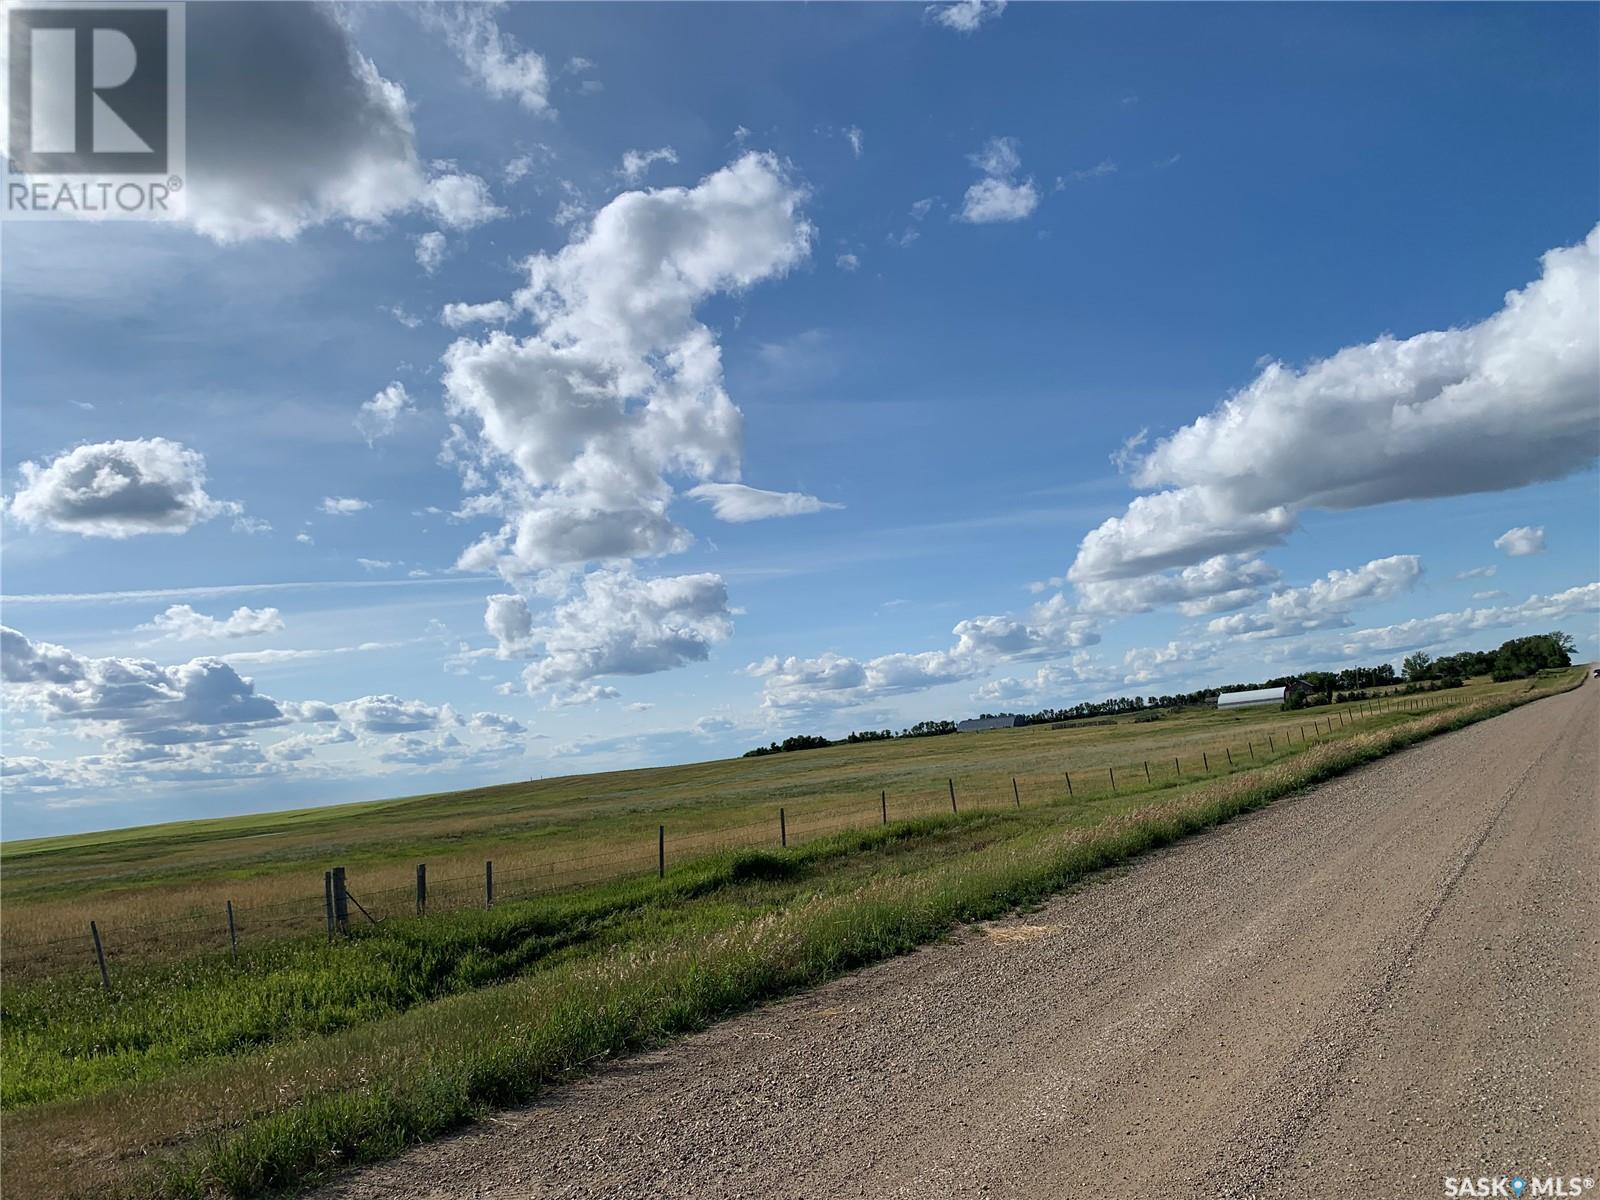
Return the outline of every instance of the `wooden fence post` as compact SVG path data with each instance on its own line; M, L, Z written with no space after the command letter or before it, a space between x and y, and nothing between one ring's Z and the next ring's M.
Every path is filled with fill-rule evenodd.
M91 920L90 924L92 938L100 973L102 977L103 989L109 993L110 987L109 975L100 935L95 921Z
M1202 750L1203 768L1205 773L1209 773L1209 762L1207 753Z
M338 933L349 934L348 904L348 895L346 883L346 869L342 866L338 866L333 869L332 876L334 921Z
M1176 776L1181 777L1181 767L1179 758L1175 756L1174 760L1175 774Z
M1113 766L1108 766L1108 772L1110 779L1111 787L1114 793L1117 791Z
M664 846L664 824L658 827L658 878L664 879L664 865L665 861Z
M1020 795L1016 778L1013 775L1012 779L1015 807L1020 808Z
M237 960L237 937L233 906L230 898L226 903L227 919L231 954L235 964Z
M786 819L784 807L780 807L779 813L780 821L780 846L786 848L787 844L786 829Z
M1273 738L1269 733L1268 737L1269 743L1269 752L1275 752L1275 744Z
M492 860L486 860L484 866L485 894L485 908L492 908L494 899Z
M1143 767L1147 780L1147 785L1151 783L1151 778L1149 768L1148 760L1143 760Z
M886 826L887 820L886 789L880 792L880 800L882 816L882 824Z
M950 800L953 814L958 813L955 793L953 785L953 778L947 778Z
M416 909L418 917L425 915L427 903L426 863L418 863L416 869Z
M328 942L332 942L334 931L334 916L332 882L332 871L325 871L324 879L325 885L325 911Z
M1069 771L1064 772L1068 790L1069 798L1073 797L1073 789Z
M1231 756L1231 748L1225 746L1225 752L1230 770L1234 769L1234 763Z

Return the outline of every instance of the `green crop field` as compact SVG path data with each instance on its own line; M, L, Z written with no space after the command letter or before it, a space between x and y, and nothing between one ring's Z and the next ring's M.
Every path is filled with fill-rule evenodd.
M1151 720L897 740L685 766L518 783L471 792L9 844L0 849L6 964L0 1068L7 1191L18 1195L251 1195L300 1185L345 1164L382 1157L581 1072L598 1059L650 1045L746 1006L939 938L955 923L1005 914L1125 859L1426 736L1582 682L1579 671L1505 684L1477 683L1410 702L1225 713L1190 709ZM322 919L322 871L339 863L381 920L328 943ZM410 889L419 860L441 881L460 878L459 896L415 917ZM112 988L103 990L85 930L92 918L107 934ZM239 958L230 958L221 911L233 899L243 922ZM482 906L483 859L496 860L497 904ZM656 878L657 828L667 828L668 870ZM271 925L250 915L281 910L293 918ZM789 847L779 848L778 809L784 808Z

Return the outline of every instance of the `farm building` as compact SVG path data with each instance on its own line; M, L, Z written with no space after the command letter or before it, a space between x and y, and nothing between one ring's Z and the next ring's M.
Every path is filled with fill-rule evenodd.
M1220 693L1217 698L1217 709L1223 710L1266 705L1280 705L1286 701L1291 694L1303 694L1310 689L1303 683L1294 679L1286 686L1231 692Z
M964 720L957 724L957 732L969 732L1018 727L1025 725L1025 718L1021 716L1004 716Z

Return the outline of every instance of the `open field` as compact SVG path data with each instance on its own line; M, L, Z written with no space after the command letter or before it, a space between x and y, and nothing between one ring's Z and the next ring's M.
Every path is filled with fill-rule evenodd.
M601 1072L466 1132L337 1181L320 1200L510 1200L521 1197L758 1197L785 1200L937 1196L975 1200L1066 1200L1087 1195L1173 1199L1444 1196L1441 1176L1593 1177L1600 1140L1600 892L1592 886L1600 839L1596 793L1600 695L1591 687L1418 746L1185 843L1010 920L978 925L936 947L869 968Z
M30 981L7 976L4 997L5 1160L7 1189L26 1196L254 1194L311 1180L349 1163L378 1160L591 1069L599 1061L658 1043L745 1007L938 939L956 922L999 916L1117 863L1442 730L1478 720L1581 681L1576 671L1558 679L1457 689L1435 710L1389 709L1302 745L1288 730L1328 712L1185 715L1145 724L1063 731L1036 729L799 753L630 776L719 771L725 783L746 772L809 798L831 776L863 781L848 757L864 752L936 794L948 773L976 796L974 760L998 772L1028 753L1038 766L1068 744L1074 773L1132 759L1159 744L1180 755L1273 734L1271 761L1209 778L1158 776L1139 790L1033 794L1017 806L1009 788L985 805L879 825L869 812L854 827L782 851L730 851L672 864L663 880L647 874L495 906L386 922L330 947L316 935L249 946L235 967L223 953L121 966L109 997L91 973ZM163 855L187 858L196 826L176 826L133 836L151 868L141 887L119 882L121 894L172 894L184 884L161 876ZM401 842L404 862L443 843L404 835L394 804L376 806L376 830L344 810L376 869L379 847ZM593 819L615 830L662 822L637 787ZM288 819L263 847L230 851L235 861L278 864L257 879L291 878L282 842L297 838ZM136 854L85 838L114 876ZM34 869L34 907L62 904L44 869ZM92 874L60 841L44 852L66 873ZM484 792L462 801L486 827L496 820ZM747 792L747 813L776 806ZM442 799L419 805L434 822ZM893 762L894 750L921 766Z
M777 845L779 807L783 807L791 844L878 821L884 797L891 820L948 812L951 780L963 809L1011 806L1017 793L1026 807L1065 798L1067 771L1079 797L1111 792L1108 768L1116 770L1119 796L1146 793L1291 755L1321 722L1370 722L1373 706L1347 704L1294 712L1179 710L1140 724L1131 715L1061 730L1047 726L852 745L760 757L514 783L476 790L318 809L190 822L6 844L1 850L0 965L18 977L93 969L88 921L96 920L113 964L226 946L225 903L232 900L243 945L313 933L324 927L323 871L346 865L355 895L378 917L413 909L415 865L427 862L430 906L439 909L482 903L484 860L493 859L497 897L508 898L655 869L658 827L666 826L668 862L682 862L721 848ZM1486 680L1427 699L1452 704L1518 692L1527 682L1492 684Z

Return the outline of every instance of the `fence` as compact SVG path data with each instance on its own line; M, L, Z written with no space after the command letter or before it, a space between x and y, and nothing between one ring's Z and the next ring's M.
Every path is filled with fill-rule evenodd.
M662 823L647 842L601 854L558 859L507 870L486 859L482 869L439 877L419 862L414 885L364 891L342 866L324 872L321 889L298 898L243 906L228 900L215 911L197 911L165 920L110 926L95 918L82 933L30 941L7 938L0 947L0 967L18 977L44 977L95 970L108 990L119 966L216 952L239 956L239 948L321 933L331 940L362 924L482 907L630 877L665 876L671 866L724 850L790 847L848 830L925 817L1099 799L1168 787L1184 781L1221 777L1277 758L1284 752L1339 733L1363 717L1391 711L1417 711L1456 703L1454 698L1427 695L1355 702L1324 713L1314 709L1290 714L1280 725L1238 743L1190 748L1185 753L1084 769L1064 766L1058 774L1026 773L979 781L951 776L927 790L883 789L857 802L800 808L775 804L771 818L677 835Z

